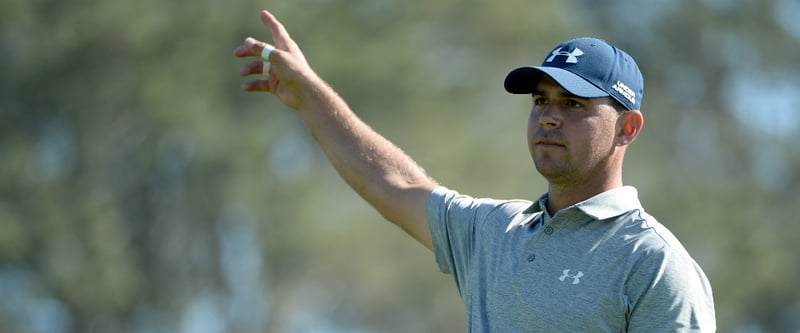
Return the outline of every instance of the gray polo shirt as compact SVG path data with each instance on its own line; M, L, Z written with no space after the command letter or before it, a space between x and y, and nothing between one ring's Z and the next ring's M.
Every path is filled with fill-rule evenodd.
M634 187L623 187L611 190L559 211L551 217L543 216L546 193L538 201L478 199L462 195L440 186L433 191L428 201L427 212L437 263L443 272L452 274L466 308L469 332L713 332L716 328L712 291L705 274L674 236L651 216L644 213Z

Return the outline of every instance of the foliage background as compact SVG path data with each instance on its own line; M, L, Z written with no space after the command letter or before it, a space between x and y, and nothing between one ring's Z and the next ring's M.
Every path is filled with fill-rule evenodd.
M464 310L450 277L438 272L432 254L383 220L340 181L296 117L269 95L242 93L237 69L245 63L231 54L246 36L269 38L258 19L258 10L268 7L283 21L320 75L327 79L365 120L412 155L442 184L475 196L535 198L547 189L530 162L524 139L529 99L504 93L501 80L512 67L538 63L557 42L582 35L601 37L631 53L644 71L646 86L643 108L645 127L626 160L625 181L638 188L645 207L680 238L713 282L720 332L800 332L800 220L800 150L795 142L800 132L800 3L794 0L510 1L445 0L143 1L89 1L5 0L0 5L0 224L0 332L464 332Z

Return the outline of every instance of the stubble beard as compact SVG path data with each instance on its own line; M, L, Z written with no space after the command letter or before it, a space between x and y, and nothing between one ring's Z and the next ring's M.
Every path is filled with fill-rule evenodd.
M541 152L538 154L534 151L532 154L534 164L538 172L551 184L568 184L576 181L576 178L578 171L570 161L572 160L564 154L563 156L555 156L555 154L545 152Z

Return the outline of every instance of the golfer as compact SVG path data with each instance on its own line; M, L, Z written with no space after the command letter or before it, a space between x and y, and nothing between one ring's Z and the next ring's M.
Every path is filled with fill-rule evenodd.
M298 114L342 178L379 212L433 252L441 271L452 274L464 304L470 332L713 332L716 328L712 291L705 274L673 234L642 208L635 188L623 185L622 170L625 153L642 129L643 78L634 60L627 53L596 38L579 38L563 42L541 58L541 66L525 66L509 71L503 86L510 93L531 96L531 106L527 134L528 149L537 170L548 182L548 191L533 201L472 198L440 185L400 149L365 124L332 89L311 69L299 47L270 12L263 11L260 18L271 32L273 44L248 37L235 51L235 56L255 58L241 69L240 75L263 75L243 85L243 90L270 92Z

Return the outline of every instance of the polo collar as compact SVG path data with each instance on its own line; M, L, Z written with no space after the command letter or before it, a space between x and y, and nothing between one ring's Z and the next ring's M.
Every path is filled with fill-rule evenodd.
M643 208L638 198L638 192L633 186L622 186L599 194L564 209L561 211L571 211L576 209L593 218L598 220L602 220L618 216L630 211ZM547 192L529 206L523 213L528 214L544 211L548 196Z

